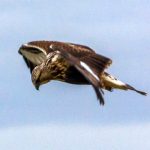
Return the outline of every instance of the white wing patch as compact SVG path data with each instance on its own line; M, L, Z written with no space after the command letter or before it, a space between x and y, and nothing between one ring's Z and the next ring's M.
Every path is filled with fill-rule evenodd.
M27 42L26 44L22 44L25 46L30 48L34 48L40 51L44 54L47 55L46 51L43 49L37 46L28 44Z
M54 55L54 56L51 61L53 62L57 61L60 55L58 54Z
M113 87L118 88L124 86L126 86L124 85L126 84L121 81L117 79L111 75L108 75L104 76L104 81L105 81L110 85Z
M40 51L44 54L47 55L46 51L40 47L33 45L31 45L27 43L28 44L22 44L26 46L26 47L33 48L34 48Z
M91 69L87 64L81 61L80 62L81 66L84 68L90 73L99 81L99 78L98 77Z
M115 80L114 83L115 83L121 86L121 85L125 85L122 81L118 80Z
M52 44L48 47L52 50L54 50L53 48L53 44ZM61 54L60 53L60 51L59 50L55 50L55 53Z
M27 51L22 50L21 52L23 56L24 56L33 63L37 65L41 64L46 58L46 56L41 53L37 54L32 53Z
M53 49L53 44L52 44L48 47L51 49Z
M114 83L121 86L121 85L125 85L126 84L121 81L117 79L111 75L108 76L113 80Z
M46 55L47 55L45 51L42 49L36 46L25 44L23 44L27 47L34 48L37 50L39 50L39 53L35 53L29 50L24 49L20 49L21 52L23 56L27 58L28 60L37 65L41 64L45 59L46 61Z

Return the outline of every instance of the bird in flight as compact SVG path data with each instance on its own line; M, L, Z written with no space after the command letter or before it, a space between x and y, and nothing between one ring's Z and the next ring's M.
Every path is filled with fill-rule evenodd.
M30 70L32 78L32 82L37 90L39 89L40 85L44 84L52 80L57 80L68 83L81 85L83 84L87 85L91 85L94 89L100 104L104 105L104 101L103 94L104 94L103 89L110 91L114 89L129 90L135 91L145 96L147 93L138 90L128 84L122 82L111 75L105 71L107 67L112 64L112 60L102 55L98 54L92 49L86 46L77 44L69 43L54 41L33 41L26 44L24 44L20 47L19 52L22 56L27 66Z

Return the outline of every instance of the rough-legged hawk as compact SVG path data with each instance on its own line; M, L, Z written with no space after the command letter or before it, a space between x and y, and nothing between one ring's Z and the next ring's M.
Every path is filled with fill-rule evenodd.
M112 63L112 60L106 57L96 53L90 48L86 46L77 44L60 42L52 41L35 41L24 44L20 47L19 52L23 57L32 74L32 81L36 89L39 89L39 86L48 82L51 80L57 80L73 84L85 84L92 85L95 91L100 104L104 105L103 93L102 88L112 92L112 89L132 90L137 92L143 95L146 95L146 93L138 90L128 84L122 82L106 72L105 73L105 69Z

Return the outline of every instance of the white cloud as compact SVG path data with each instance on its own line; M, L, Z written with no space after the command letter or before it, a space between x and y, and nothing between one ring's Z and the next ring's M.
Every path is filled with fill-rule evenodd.
M9 149L18 150L52 150L56 149L67 150L74 150L81 149L92 150L90 149L97 150L139 150L143 149L145 150L149 150L150 148L149 137L150 139L150 124L142 124L144 125L116 126L117 125L109 126L97 126L75 125L54 125L32 126L18 127L14 127L6 129L0 129L0 149L5 150L11 150Z

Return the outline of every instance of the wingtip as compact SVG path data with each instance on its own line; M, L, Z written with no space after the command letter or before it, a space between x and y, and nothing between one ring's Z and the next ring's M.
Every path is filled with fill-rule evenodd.
M147 93L143 91L138 90L128 84L126 84L127 88L131 90L135 91L140 94L146 96L147 96Z
M19 47L18 53L21 54L22 54L20 50L20 49Z
M105 105L105 102L104 101L100 101L100 105L103 106Z
M142 95L147 96L147 93L142 91L137 91L138 93Z
M22 55L21 49L22 51L24 44L20 46L18 52L18 53Z
M101 90L98 88L93 86L94 89L96 93L97 97L98 100L101 106L104 106L105 102L103 96L102 90Z

